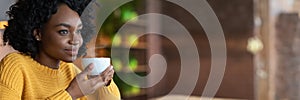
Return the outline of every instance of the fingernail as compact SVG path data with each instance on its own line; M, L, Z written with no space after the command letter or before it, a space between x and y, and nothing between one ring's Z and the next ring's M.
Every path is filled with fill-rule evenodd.
M91 62L91 66L89 67L91 70L94 66L93 62L92 64Z

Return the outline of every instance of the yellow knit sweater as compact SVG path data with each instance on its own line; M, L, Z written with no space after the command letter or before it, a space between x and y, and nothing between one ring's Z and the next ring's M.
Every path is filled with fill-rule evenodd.
M0 64L0 100L33 100L38 99L61 100L71 100L71 97L65 89L67 88L69 84L79 71L74 64L70 63L66 63L61 61L59 69L52 69L42 65L34 60L29 56L24 55L20 53L11 53L2 60ZM119 91L117 87L113 81L110 85L106 87L100 88L99 93L99 99L104 100L113 100L120 99ZM84 98L79 98L82 100L86 99L86 97L82 97Z

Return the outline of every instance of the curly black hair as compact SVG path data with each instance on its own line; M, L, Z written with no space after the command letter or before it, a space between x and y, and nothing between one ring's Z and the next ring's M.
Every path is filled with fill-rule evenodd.
M7 43L20 52L21 52L34 58L38 52L38 41L34 38L33 33L34 29L38 29L42 28L45 23L49 20L51 16L57 12L58 7L60 4L64 4L68 5L71 9L75 11L76 11L80 16L83 11L86 5L89 4L86 2L91 0L18 0L15 4L11 6L7 12L8 15L10 19L8 21L8 26L6 26L6 28L4 32L3 37L4 44L8 44Z

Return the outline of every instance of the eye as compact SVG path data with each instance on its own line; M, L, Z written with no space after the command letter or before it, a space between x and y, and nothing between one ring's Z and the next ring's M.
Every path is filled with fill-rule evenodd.
M81 34L82 29L79 29L77 30L76 31L77 34Z
M62 35L67 35L69 33L68 30L61 30L57 32Z

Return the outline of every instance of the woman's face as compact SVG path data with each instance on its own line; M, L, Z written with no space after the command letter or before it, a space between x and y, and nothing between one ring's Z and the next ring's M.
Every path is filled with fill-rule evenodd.
M78 52L79 47L82 45L82 37L81 35L82 23L78 14L67 6L66 4L61 4L58 8L58 9L57 13L53 14L49 21L45 24L40 32L41 32L40 37L41 37L38 56L43 59L54 60L61 60L67 62L71 62L75 60Z

